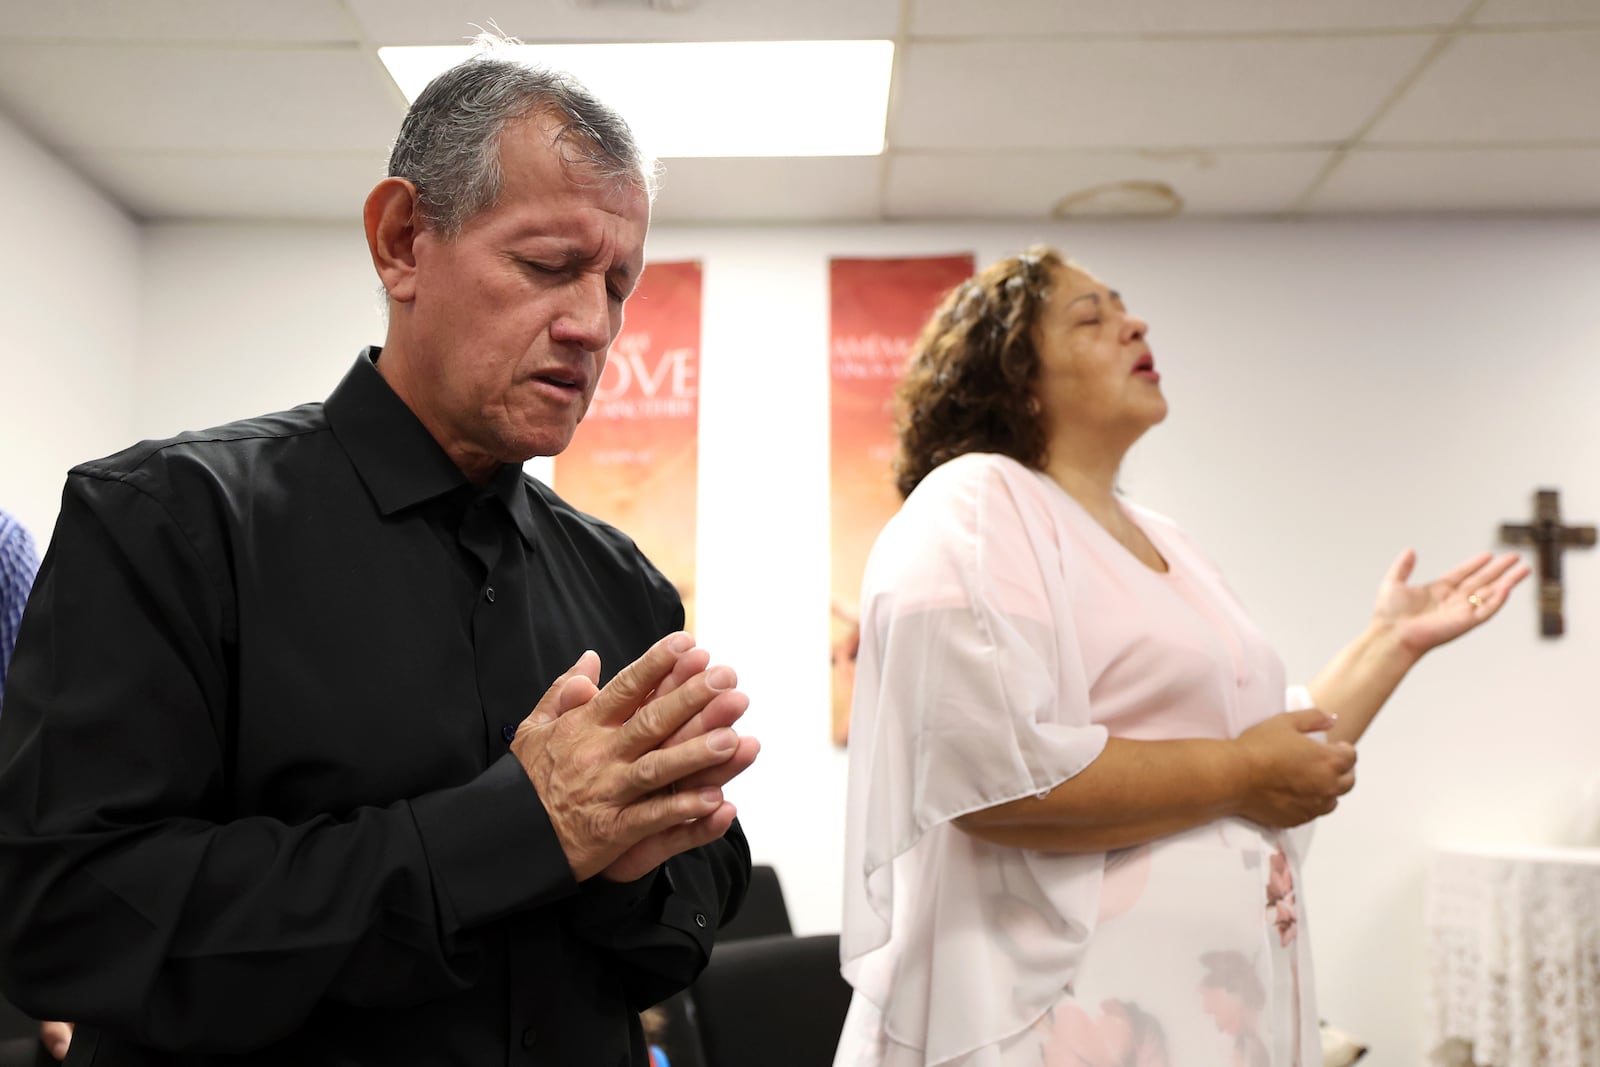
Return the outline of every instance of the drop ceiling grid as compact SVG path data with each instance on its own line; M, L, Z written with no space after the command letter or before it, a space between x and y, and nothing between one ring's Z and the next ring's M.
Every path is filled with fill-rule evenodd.
M945 218L1045 218L1062 196L1126 181L1159 182L1170 185L1182 200L1185 215L1207 216L1224 215L1270 216L1285 212L1327 162L1328 151L1240 151L1223 153L1203 150L1124 152L1023 152L976 155L898 154L890 163L889 217L902 220Z
M1314 186L1306 210L1412 210L1442 175L1450 179L1436 206L1456 210L1600 210L1593 163L1600 137L1600 4L1593 0L1151 0L1017 0L981 5L962 0L886 0L692 0L684 12L649 11L642 0L524 0L501 18L507 32L572 40L906 36L887 155L867 160L667 161L679 178L658 204L658 218L716 222L1035 216L1068 192L1117 178L1168 181L1194 214L1273 214ZM371 51L377 43L457 40L483 12L479 0L86 0L0 0L0 109L145 217L338 218L350 210L351 189L381 162L403 107ZM1470 11L1472 18L1391 107L1383 108L1426 51ZM1346 154L1320 185L1315 180L1334 151ZM1369 138L1353 138L1381 112Z
M1591 0L1486 0L1474 15L1473 24L1488 26L1523 25L1537 25L1600 26L1600 5Z
M1024 148L1302 147L1340 143L1357 131L1433 43L1431 35L1362 39L1318 38L1271 41L1157 41L958 43L915 42L910 46L901 98L891 128L891 143L903 149Z
M404 107L373 72L368 56L351 46L322 49L253 49L91 45L42 48L0 45L0 95L29 127L47 132L52 147L69 152L142 152L163 151L252 154L267 152L337 151L378 140L398 122Z
M262 45L286 42L354 42L354 24L341 0L272 0L271 4L249 0L89 0L0 0L0 41L71 42L225 42Z
M1002 3L979 4L966 0L914 0L913 33L918 36L951 36L978 37L994 35L1105 34L1136 35L1306 33L1413 29L1436 30L1451 25L1471 6L1472 0L1343 0L1337 4L1321 0L1145 0L1008 0Z
M1600 186L1600 148L1519 149L1451 149L1404 151L1362 151L1350 153L1306 207L1310 213L1440 212L1451 211L1490 213L1596 212L1596 191Z
M331 222L360 227L361 207L368 193L386 172L386 152L380 149L365 152L317 155L313 157L278 155L256 158L235 155L210 157L161 154L108 157L89 155L78 160L83 170L103 187L114 190L119 200L138 218L163 221L220 220Z
M1544 31L1462 35L1451 43L1398 104L1371 131L1373 143L1466 144L1474 145L1541 142L1600 142L1600 33L1600 29L1558 32Z
M899 0L727 0L692 0L680 11L652 10L641 0L524 0L520 3L489 5L480 0L345 0L369 40L385 44L457 44L492 13L501 32L529 41L661 41L782 39L880 39L893 37L899 10Z

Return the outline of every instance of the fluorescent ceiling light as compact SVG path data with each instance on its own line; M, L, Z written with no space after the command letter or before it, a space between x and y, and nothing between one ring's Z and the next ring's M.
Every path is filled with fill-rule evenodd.
M628 120L645 151L660 157L873 155L883 152L893 47L891 40L560 45L512 45L496 47L494 55L571 73ZM408 101L414 99L434 76L479 51L475 46L380 47L378 54Z

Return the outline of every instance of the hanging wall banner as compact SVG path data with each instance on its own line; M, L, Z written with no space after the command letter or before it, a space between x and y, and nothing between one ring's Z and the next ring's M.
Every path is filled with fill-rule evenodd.
M677 588L684 602L688 628L693 628L698 456L698 404L702 271L697 262L650 263L626 306L625 326L613 344L589 411L568 448L554 459L554 488L572 505L623 530Z
M892 402L911 345L943 295L974 272L972 255L889 259L832 259L830 264L831 424L831 590L832 738L839 746L845 744L858 636L857 600L867 555L882 526L901 504L893 483L892 462L895 450Z

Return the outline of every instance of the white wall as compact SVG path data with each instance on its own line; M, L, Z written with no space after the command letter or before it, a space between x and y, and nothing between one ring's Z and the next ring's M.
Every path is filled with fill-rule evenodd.
M383 302L358 217L348 227L161 225L146 228L144 317L140 348L146 360L137 384L136 435L163 437L324 398L342 378L363 346L383 342Z
M0 115L0 168L6 215L6 240L0 265L0 503L28 526L43 551L56 517L65 472L78 462L114 451L128 444L133 410L130 390L136 361L139 294L139 229L122 211L4 117Z
M1536 486L1560 486L1569 518L1600 520L1600 221L1433 224L1174 225L677 230L653 234L651 256L705 261L698 636L720 658L737 666L755 702L746 724L765 744L758 766L734 789L757 859L778 865L801 932L837 929L844 763L827 738L827 256L974 251L985 261L1037 238L1054 240L1124 292L1148 320L1173 415L1135 452L1123 481L1131 496L1177 517L1219 558L1240 596L1279 644L1293 676L1306 677L1361 626L1379 576L1401 546L1414 545L1428 574L1492 543L1499 521L1527 517ZM1558 840L1565 800L1596 767L1600 719L1584 665L1600 659L1600 552L1568 555L1569 636L1539 641L1531 591L1525 588L1494 627L1439 652L1405 685L1363 746L1360 786L1322 830L1307 874L1324 1014L1372 1042L1378 1067L1421 1063L1422 889L1428 845L1446 840ZM382 337L374 280L358 228L156 227L148 231L136 433L163 434L325 396L363 343ZM52 386L37 417L47 423L72 409ZM75 456L107 447L71 444Z

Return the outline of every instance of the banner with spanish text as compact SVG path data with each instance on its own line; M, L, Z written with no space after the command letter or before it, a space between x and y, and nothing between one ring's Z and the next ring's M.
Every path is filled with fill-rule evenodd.
M698 457L698 381L701 329L702 270L699 261L649 263L626 307L625 326L612 346L590 408L568 448L553 460L553 487L574 507L612 524L634 539L646 556L674 583L684 602L688 628L693 629Z
M832 739L837 745L845 744L858 638L858 608L861 579L870 548L885 523L898 509L901 501L893 485L892 462L896 446L892 412L893 395L912 344L944 294L974 273L972 255L883 259L833 258L830 263L831 477L831 603Z

